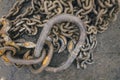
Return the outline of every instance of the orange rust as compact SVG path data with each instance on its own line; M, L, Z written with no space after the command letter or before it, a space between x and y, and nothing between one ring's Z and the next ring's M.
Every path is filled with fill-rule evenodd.
M16 44L14 42L10 42L10 45L14 46Z
M42 65L46 65L49 58L47 57L49 56L46 56L42 64Z
M5 51L6 50L0 50L0 55L2 55Z
M29 46L30 44L26 42L24 44L25 46Z
M14 46L16 44L12 41L4 43L7 45Z
M6 23L7 23L5 19L3 19L1 23L4 25L6 25Z
M4 54L1 58L6 62L10 62L10 61Z

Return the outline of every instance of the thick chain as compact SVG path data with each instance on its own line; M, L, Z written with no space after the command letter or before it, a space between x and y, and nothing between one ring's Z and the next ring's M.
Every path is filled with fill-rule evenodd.
M34 66L34 68L37 63L41 63L44 65L41 65L39 70L37 71L32 67L30 68L33 73L39 73L43 71L43 70L56 72L62 70L66 69L72 63L68 64L66 63L65 68L61 67L56 68L56 69L46 67L49 65L50 61L46 60L51 60L53 53L56 52L60 53L64 51L64 50L68 50L69 53L74 52L77 54L73 59L73 56L72 56L68 58L68 63L71 61L76 60L77 66L77 68L81 67L85 69L87 64L91 64L93 60L93 51L97 45L97 41L96 37L97 33L101 33L107 30L109 23L116 20L118 11L119 11L119 7L120 3L119 0L66 0L21 0L16 2L10 10L7 15L3 16L4 17L0 19L0 54L2 58L5 62L9 62L18 65L16 66L26 65L30 66ZM75 16L82 20L83 24L86 28L86 32L87 36L83 45L80 48L77 44L81 35L82 35L80 29L79 31L79 27L72 23L68 21L60 23L54 24L50 31L48 33L46 37L45 44L46 46L39 45L39 44L29 40L23 39L23 35L31 36L36 36L43 27L44 30L44 24L50 20L57 15L61 15L62 14L70 14ZM39 52L40 52L37 46L41 46L42 53L39 53L39 54L36 59L36 49L38 53ZM45 30L42 35L40 33L41 37L43 34L46 35ZM78 46L77 52L75 51L76 46ZM46 52L49 52L47 56ZM41 39L40 37L40 41L41 43ZM19 58L21 59L16 59Z

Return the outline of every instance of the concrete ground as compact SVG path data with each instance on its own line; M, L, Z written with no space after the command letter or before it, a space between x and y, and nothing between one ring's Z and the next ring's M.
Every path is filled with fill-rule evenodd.
M75 65L71 65L67 70L56 73L44 72L40 73L42 74L38 74L36 75L31 73L28 69L29 68L23 68L19 69L13 66L6 66L3 61L0 60L0 80L120 80L120 21L120 13L117 20L109 25L109 29L103 33L97 35L98 43L97 47L94 52L94 64L90 65L88 65L88 68L84 70L80 69L81 70L77 70ZM15 1L16 0L0 0L0 18L3 15L7 14L8 11Z

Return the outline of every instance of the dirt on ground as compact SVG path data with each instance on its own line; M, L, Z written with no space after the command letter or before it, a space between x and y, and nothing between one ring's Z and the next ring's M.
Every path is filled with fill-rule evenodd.
M94 63L92 65L88 65L87 69L83 70L84 69L76 69L76 67L73 63L67 70L56 73L49 72L45 72L45 71L39 74L35 74L31 73L27 67L24 67L19 69L13 66L8 65L10 66L5 65L3 61L1 59L0 62L0 80L120 80L120 14L118 14L118 17L116 21L111 23L110 24L108 30L101 34L98 34L97 37L98 43L97 47L94 51ZM0 0L0 17L6 14L13 4L14 4L15 0ZM62 59L64 59L64 57L59 58Z

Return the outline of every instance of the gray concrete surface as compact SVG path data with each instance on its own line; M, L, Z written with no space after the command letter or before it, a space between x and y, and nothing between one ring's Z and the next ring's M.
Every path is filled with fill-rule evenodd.
M120 80L120 13L116 22L109 24L109 29L103 33L97 35L98 43L97 47L94 52L94 64L88 66L88 68L84 70L80 69L81 70L77 70L75 65L72 65L71 67L64 71L56 73L44 72L41 73L36 75L31 73L28 69L29 68L25 68L17 69L16 67L12 66L6 66L0 59L0 80L4 80L2 79L9 80ZM0 18L3 15L7 14L8 11L15 1L16 0L0 0ZM63 58L62 56L61 59Z

